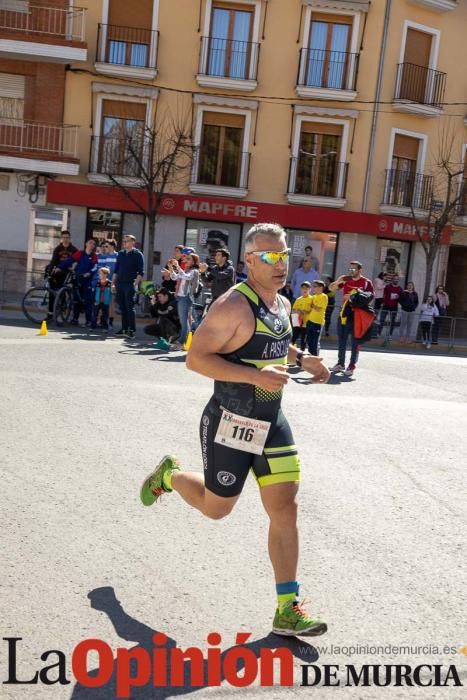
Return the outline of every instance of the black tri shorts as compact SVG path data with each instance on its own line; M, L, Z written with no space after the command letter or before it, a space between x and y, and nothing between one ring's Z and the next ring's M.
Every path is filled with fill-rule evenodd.
M222 497L232 497L240 494L250 469L252 470L260 487L274 484L300 481L300 461L288 421L280 408L271 423L263 453L259 455L219 444L214 441L223 411L212 398L203 412L200 424L200 437L206 489Z

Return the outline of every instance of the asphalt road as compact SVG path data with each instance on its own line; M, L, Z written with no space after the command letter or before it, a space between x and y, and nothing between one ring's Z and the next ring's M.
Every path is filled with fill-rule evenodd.
M114 651L119 647L153 650L153 632L164 632L180 648L195 646L207 653L209 632L219 632L223 651L235 645L236 632L251 632L246 647L258 657L262 648L282 645L270 632L275 603L273 577L267 554L267 520L261 509L255 483L251 478L234 512L225 521L209 521L186 506L176 494L166 496L157 507L145 509L138 500L139 484L162 454L176 452L186 468L202 470L197 430L200 413L210 394L211 382L186 370L181 353L161 354L143 339L132 343L96 335L54 333L38 338L36 328L0 325L1 509L0 588L2 637L17 637L17 679L30 681L36 671L59 660L57 653L40 660L47 650L63 651L69 684L0 685L0 698L114 699L115 675L103 688L89 689L72 679L70 655L80 640L103 639ZM467 400L467 359L363 352L355 377L322 386L308 385L305 373L293 373L284 402L302 457L303 478L300 491L301 593L312 601L310 609L329 623L327 636L289 645L296 657L295 686L232 688L225 680L219 688L146 688L134 690L134 698L164 698L195 693L197 697L285 698L290 697L389 698L464 698L466 687L411 687L345 686L349 665L375 664L442 665L442 679L454 664L461 683L467 686L467 656L457 651L467 645L466 504ZM300 687L302 664L337 665L341 685L331 688ZM0 681L8 680L8 642L0 641ZM95 654L89 655L89 668L102 669ZM326 361L335 364L335 352L325 351ZM435 675L426 670L425 681ZM57 669L46 677L57 678Z

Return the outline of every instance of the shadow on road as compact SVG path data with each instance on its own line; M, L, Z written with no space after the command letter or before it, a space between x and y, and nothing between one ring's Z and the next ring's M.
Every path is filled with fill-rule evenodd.
M153 635L158 632L132 617L125 612L112 587L101 587L93 590L87 595L91 602L91 607L107 614L117 633L124 640L137 642L137 646L130 649L144 649L151 658L154 648ZM253 652L259 658L262 649L288 648L299 659L307 663L314 663L319 657L317 650L305 641L294 637L280 637L270 633L265 637L240 645ZM152 678L145 687L133 689L130 696L136 700L161 700L198 691L203 687L191 685L190 662L185 660L183 669L184 673L183 687L152 687ZM116 665L114 662L113 674L107 683L98 688L89 688L77 683L72 690L71 700L82 700L97 699L108 700L116 697ZM177 642L166 634L167 640L164 648L171 649L177 646ZM98 676L100 669L96 668L89 672L90 677ZM170 683L171 669L169 661L167 667L167 676ZM234 646L222 652L222 660ZM205 660L204 667L204 677L207 678L207 664ZM236 664L239 671L243 668L241 660ZM245 689L234 689L238 692L245 694ZM131 667L131 673L135 675L136 667Z

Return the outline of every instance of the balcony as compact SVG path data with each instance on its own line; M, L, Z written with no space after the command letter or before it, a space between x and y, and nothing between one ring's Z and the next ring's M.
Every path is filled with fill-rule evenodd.
M23 57L28 60L42 60L58 62L87 61L87 47L84 41L85 35L85 9L76 7L69 9L35 5L24 3L24 10L18 2L14 9L0 9L0 58L17 59Z
M348 169L348 163L336 161L334 157L330 156L315 157L307 155L302 155L298 157L292 157L290 161L289 182L287 197L289 203L324 207L341 208L346 204L346 192Z
M379 210L384 214L408 216L412 214L412 209L417 213L422 213L427 211L430 207L432 199L433 185L433 177L408 171L391 169L385 171L385 181L383 199Z
M413 4L417 5L429 10L440 13L457 9L458 5L457 0L408 0Z
M446 80L446 74L435 70L409 63L402 63L397 66L395 93L393 101L393 107L396 111L416 114L420 116L433 117L439 116L442 112Z
M245 197L248 193L248 185L250 158L250 152L241 152L235 149L224 150L212 149L205 149L198 147L194 149L193 159L192 178L189 187L191 194L210 195L240 198Z
M259 43L211 37L201 37L199 72L196 78L199 86L249 92L255 90L257 86L257 75L260 47Z
M296 91L299 96L310 99L321 99L347 101L353 101L356 97L356 81L358 69L359 54L346 52L305 48L300 50L299 64Z
M96 60L95 67L97 72L112 76L124 76L131 78L153 80L157 75L157 60L159 37L159 31L142 28L126 27L104 24L98 24L98 30Z
M148 148L149 142L143 136L119 138L104 136L92 136L91 141L91 150L90 154L88 178L91 182L100 183L110 183L113 178L118 180L123 184L138 186L142 183L142 170L148 158Z
M78 144L79 126L46 124L32 121L23 121L0 117L0 169L22 170L67 175L79 175Z
M459 226L467 226L467 178L464 178L459 184L457 193L457 197L459 202L456 208L455 217L454 223Z

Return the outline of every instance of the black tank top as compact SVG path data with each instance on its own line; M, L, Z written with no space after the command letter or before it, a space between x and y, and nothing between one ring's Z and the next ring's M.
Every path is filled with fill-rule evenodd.
M274 313L269 309L250 286L243 282L233 287L234 290L244 295L248 301L255 318L255 329L250 339L241 347L233 352L220 355L223 359L233 363L250 365L260 369L268 365L279 364L286 365L289 345L292 337L291 326L288 312L282 297L277 295L278 312ZM282 396L282 390L275 392L268 392L251 384L216 381L214 385L214 402L226 409L237 414L267 420L275 419L280 408Z

